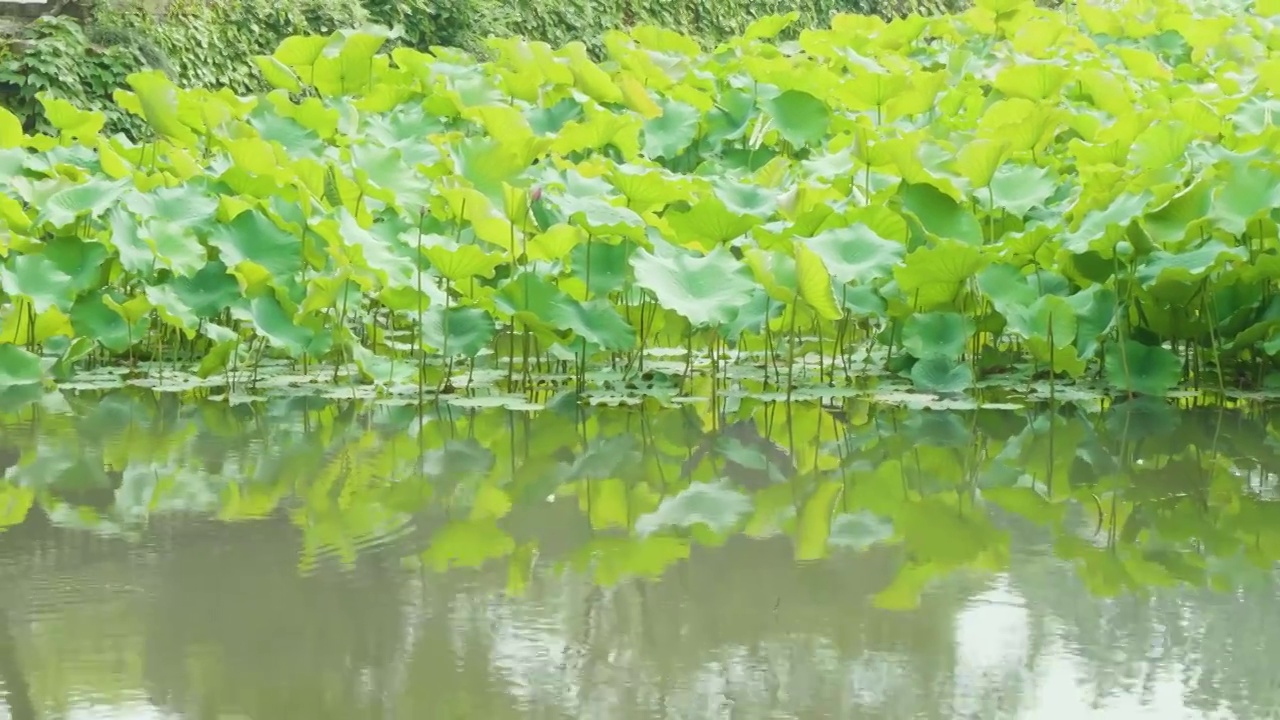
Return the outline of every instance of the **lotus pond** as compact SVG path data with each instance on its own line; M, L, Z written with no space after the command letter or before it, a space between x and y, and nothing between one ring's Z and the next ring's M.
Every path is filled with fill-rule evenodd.
M755 400L656 411L554 402L539 412L441 406L421 422L415 406L299 397L235 405L129 390L41 394L0 414L0 715L5 718L561 718L1260 718L1280 705L1272 655L1280 541L1280 419L1262 407L1175 406L1145 398L1118 404L930 411L852 400L826 406Z
M791 16L765 18L714 50L653 26L608 33L595 48L495 39L486 63L448 49L382 51L390 33L376 28L289 39L258 64L276 90L259 98L175 87L158 71L134 74L115 99L145 127L133 138L104 130L105 116L46 96L41 131L26 135L14 116L0 110L1 384L71 381L80 372L150 363L185 384L229 384L267 362L287 362L298 377L337 379L379 395L453 393L487 372L516 394L533 391L538 375L558 374L607 401L679 394L707 397L744 375L777 387L850 385L878 374L934 394L1044 380L1131 395L1269 388L1280 344L1277 128L1275 0L1216 5L1155 0L1044 11L1022 0L984 0L965 14L885 22L873 17L837 16L830 29L794 31ZM645 360L662 347L683 361L655 377Z
M36 129L0 109L0 704L0 718L355 718L1264 717L1280 705L1271 657L1280 537L1272 395L1280 346L1280 144L1271 114L1280 107L1280 2L1129 2L1047 11L1017 0L981 0L965 14L894 21L838 15L829 29L796 31L792 16L767 18L715 49L652 26L607 34L591 47L495 39L484 63L453 50L384 49L392 33L379 27L292 39L257 63L275 90L258 98L175 87L159 72L136 73L115 100L138 119L128 136L105 126L105 116L48 96Z

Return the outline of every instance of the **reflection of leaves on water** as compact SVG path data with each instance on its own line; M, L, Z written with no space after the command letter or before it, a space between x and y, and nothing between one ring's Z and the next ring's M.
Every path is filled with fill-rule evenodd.
M870 512L864 510L856 512L839 514L832 522L829 543L835 546L857 550L865 550L876 544L889 540L894 534L892 523Z
M505 562L511 588L522 588L536 562L564 563L605 583L658 575L689 556L692 545L720 545L733 536L786 537L796 560L818 560L832 553L860 553L889 544L902 565L876 602L887 607L909 607L932 581L954 572L1004 570L1011 551L1007 528L1016 521L1049 529L1056 549L1096 592L1118 592L1158 584L1237 584L1280 558L1280 517L1270 472L1278 456L1271 422L1261 410L1185 409L1151 399L1022 411L996 409L916 410L849 398L828 407L737 398L732 408L604 408L556 403L537 413L432 405L421 418L414 408L300 397L239 406L199 400L157 399L141 390L122 390L92 395L67 395L36 413L0 414L0 462L9 464L0 487L0 528L18 525L38 507L56 523L103 532L132 532L159 515L187 513L230 521L287 516L301 540L304 570L330 555L349 563L373 546L390 544L430 568L479 567ZM550 522L573 537L566 548L546 546Z
M713 483L693 483L675 496L664 499L655 511L637 519L635 529L642 536L651 534L668 527L687 528L703 525L718 534L726 533L736 527L740 519L751 510L751 497L732 487L727 479Z

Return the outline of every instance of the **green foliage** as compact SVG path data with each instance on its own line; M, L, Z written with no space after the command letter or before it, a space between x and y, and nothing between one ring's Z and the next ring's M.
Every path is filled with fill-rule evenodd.
M70 18L44 17L34 21L9 37L0 37L0 105L16 113L28 131L49 132L53 127L45 117L42 99L69 102L77 108L102 112L108 131L137 130L142 125L110 102L111 92L124 84L125 76L148 65L148 58L140 48L128 44L101 46L91 40L76 21Z
M370 22L387 27L398 27L403 31L396 44L425 50L433 46L453 47L475 52L482 51L484 38L491 36L505 36L520 30L520 18L508 3L490 0L360 0Z
M762 18L794 12L798 13L797 28L826 26L834 13L878 14L887 18L914 12L936 14L963 9L969 3L960 0L624 0L515 0L514 5L520 23L511 29L523 36L557 45L577 40L595 47L607 31L651 24L714 43L739 35L754 21Z
M129 2L101 6L93 20L96 26L147 39L168 59L175 82L188 87L227 88L237 93L246 94L260 91L265 86L252 61L253 56L272 52L286 37L302 34L325 34L362 25L368 17L358 3L346 0L176 0L167 5L161 15L154 14L150 6L140 1L136 5Z
M551 362L587 393L588 370L607 365L634 388L653 347L685 348L679 391L718 393L727 347L738 350L737 381L829 385L862 372L894 375L928 392L957 393L985 381L1099 384L1121 394L1162 394L1183 383L1219 388L1268 382L1280 351L1275 204L1280 183L1267 102L1273 76L1254 24L1227 14L1194 35L1203 62L1113 10L1084 9L1078 18L1040 9L1030 2L988 0L959 16L895 20L839 14L830 27L773 44L800 15L763 18L709 54L690 37L648 26L603 35L604 60L594 61L584 46L493 39L486 63L455 50L383 52L392 34L380 28L287 38L272 55L256 58L276 90L257 98L176 86L160 72L134 73L116 99L149 130L142 143L101 135L102 116L51 105L48 133L12 139L0 159L12 183L0 191L0 220L10 248L0 278L8 308L0 338L75 369L69 348L81 338L98 343L90 360L166 356L204 377L273 358L349 371L382 389L458 389L454 363L504 370L513 391ZM1242 66L1243 47L1257 50L1258 93L1243 101L1221 87ZM1184 29L1202 18L1171 0L1148 0L1155 28ZM1129 46L1103 46L1100 38L1131 37ZM708 368L718 382L697 385Z
M876 605L897 610L913 607L928 582L958 572L1004 572L1025 524L1047 535L1036 547L1067 562L1091 592L1108 597L1156 585L1227 589L1270 576L1280 555L1275 503L1253 475L1280 462L1272 416L1264 412L1199 405L1181 409L1147 398L1101 406L1091 401L1054 414L969 404L920 411L866 398L829 398L823 403L781 403L742 396L729 409L691 405L643 414L606 406L513 413L458 396L441 402L423 423L417 408L319 398L276 398L229 404L169 381L158 394L139 388L83 393L21 393L15 385L40 371L19 349L0 345L0 388L7 396L0 424L8 466L0 485L0 530L21 524L32 510L95 531L126 532L175 513L237 523L290 513L304 571L325 556L350 563L371 540L398 535L411 518L426 518L410 559L436 571L522 562L579 570L606 587L634 577L657 577L689 557L692 547L720 546L732 537L772 537L791 546L796 561L847 560L878 545L904 549L875 561L891 569L892 581L869 584ZM566 546L564 534L544 532L567 522L593 530ZM492 573L511 580L510 593L521 592L521 574ZM85 487L108 489L90 502ZM41 409L34 423L27 402Z

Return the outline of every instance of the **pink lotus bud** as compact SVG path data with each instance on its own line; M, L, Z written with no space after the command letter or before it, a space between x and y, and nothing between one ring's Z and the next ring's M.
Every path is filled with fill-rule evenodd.
M535 186L532 190L530 196L531 201L536 202L540 200L542 196L542 188L539 186Z

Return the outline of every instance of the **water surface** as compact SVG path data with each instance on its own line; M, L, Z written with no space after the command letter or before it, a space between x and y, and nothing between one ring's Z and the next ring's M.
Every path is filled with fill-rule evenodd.
M1264 718L1280 706L1274 562L1280 550L1276 428L1263 409L1177 408L1151 401L1041 409L908 410L851 399L832 406L735 401L714 411L707 403L666 410L582 408L564 402L534 414L492 409L427 408L420 425L417 408L288 398L241 405L117 391L46 397L2 416L0 440L0 718L368 719L372 718Z

